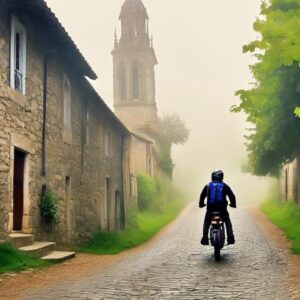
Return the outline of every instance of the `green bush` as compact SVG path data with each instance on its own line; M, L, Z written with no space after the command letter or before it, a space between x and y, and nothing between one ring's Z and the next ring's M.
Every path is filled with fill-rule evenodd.
M145 174L139 174L137 178L138 199L138 206L140 210L145 210L150 208L157 194L157 185L154 179L151 177Z
M130 213L127 212L127 229L123 231L110 233L101 231L96 231L88 244L80 248L79 251L88 253L99 254L115 254L138 245L149 239L163 227L175 218L181 210L187 203L185 195L176 189L166 180L155 184L156 186L156 193L148 192L152 197L150 197L150 203L147 204L149 209L140 211L135 208L129 208ZM159 204L161 209L152 209ZM153 182L151 182L152 188L153 186Z
M175 166L172 159L171 154L170 146L165 146L161 141L160 145L161 149L160 157L160 161L159 163L160 167L165 173L167 175L171 178L172 178L173 170Z
M99 231L95 232L92 238L88 244L78 249L78 251L95 254L116 254L136 246L148 240L163 227L175 218L180 211L184 206L186 202L181 199L174 199L174 201L168 203L164 213L156 212L139 212L136 217L136 227L129 227L124 231L108 233L110 232Z
M5 244L0 244L0 274L3 273L13 271L21 271L30 268L35 268L44 266L48 265L48 263L42 260L30 257L23 254L19 251L14 248L9 244L7 243L3 243Z
M57 220L58 214L58 209L59 199L52 194L50 190L46 190L44 194L41 199L40 207L41 215L43 219L47 224L51 224Z
M136 205L133 204L128 207L127 206L126 213L126 221L127 227L132 228L137 228L138 225L137 222L138 209Z
M265 202L261 207L262 210L273 223L278 227L284 231L288 239L292 240L292 249L291 247L292 252L296 254L300 254L300 209L294 202L290 201L284 202L274 201L270 201Z

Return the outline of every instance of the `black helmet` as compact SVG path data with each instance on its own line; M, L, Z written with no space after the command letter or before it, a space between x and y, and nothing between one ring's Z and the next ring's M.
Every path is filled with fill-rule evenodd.
M217 170L212 172L212 176L210 177L212 177L212 181L222 181L224 177L224 174L222 170Z

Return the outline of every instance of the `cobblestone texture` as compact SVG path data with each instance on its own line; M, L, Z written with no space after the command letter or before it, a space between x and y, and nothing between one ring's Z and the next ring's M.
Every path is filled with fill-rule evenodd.
M190 207L185 215L179 219L169 232L147 249L124 259L80 281L65 284L47 289L35 291L34 294L27 295L25 299L147 299L265 299L292 299L288 296L287 275L286 265L281 253L271 245L245 211L238 210L231 213L237 242L235 246L228 246L222 253L222 261L217 263L212 256L213 248L200 246L199 241L199 234L201 230L204 210L201 214L195 207Z

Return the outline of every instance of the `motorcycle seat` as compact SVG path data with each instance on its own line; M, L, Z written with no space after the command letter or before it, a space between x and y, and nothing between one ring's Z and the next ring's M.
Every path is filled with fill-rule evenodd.
M212 212L211 215L214 216L220 216L223 214L220 212Z

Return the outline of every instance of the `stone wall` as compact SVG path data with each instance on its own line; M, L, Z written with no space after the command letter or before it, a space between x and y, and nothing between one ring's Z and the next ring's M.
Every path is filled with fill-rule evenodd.
M144 173L156 178L159 176L159 159L156 146L155 146L154 142L139 137L138 135L132 134L131 141L131 151L130 149L131 157L130 162L131 166L130 169L133 176L137 177L140 173Z
M158 123L156 105L154 104L132 103L133 104L119 105L115 105L114 110L119 119L133 132L144 133L145 129L150 131L157 132L158 128Z
M123 209L128 201L130 179L129 168L129 135L127 131L113 115L89 85L81 74L71 66L65 65L61 54L66 54L65 49L60 53L54 53L48 56L47 118L46 123L46 175L44 179L41 175L43 92L45 37L32 20L22 17L22 22L26 29L27 37L27 57L26 92L25 97L10 87L9 80L9 60L10 26L9 15L6 19L0 19L0 166L0 238L12 230L13 214L13 187L14 149L17 148L26 153L26 163L25 172L23 232L32 232L40 239L51 239L61 244L80 243L88 239L94 229L114 230L117 226L116 205L118 197L126 202L121 205ZM59 217L55 228L49 228L41 221L39 206L42 187L44 183L59 200ZM71 87L71 113L72 139L64 139L63 102L63 82L65 75L69 79ZM105 152L106 135L109 134L109 154ZM55 45L55 40L48 40L47 44Z
M13 193L13 177L14 155L14 149L20 149L26 153L26 157L25 180L27 184L24 189L24 205L23 226L24 232L30 232L38 226L38 217L30 219L30 215L34 215L38 210L38 203L40 192L40 176L41 164L40 166L41 147L40 143L41 139L41 110L42 88L41 65L38 58L38 50L33 50L31 41L32 36L28 33L27 65L26 96L24 96L10 87L9 78L10 16L1 19L0 34L0 77L0 114L1 156L0 167L1 171L0 178L1 185L0 190L1 232L6 233L12 230L13 217L12 213Z
M292 200L297 203L299 204L300 202L300 170L299 161L300 163L299 157L292 162L284 166L279 180L279 185L280 195L281 199L286 200Z

